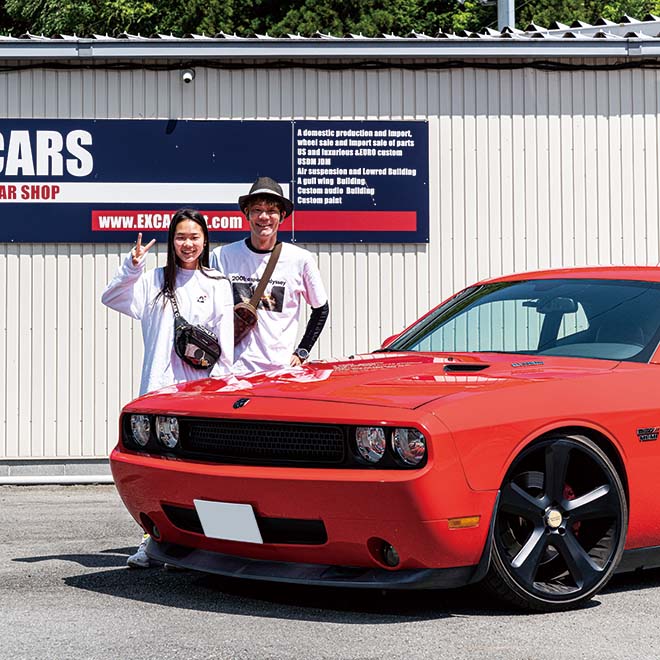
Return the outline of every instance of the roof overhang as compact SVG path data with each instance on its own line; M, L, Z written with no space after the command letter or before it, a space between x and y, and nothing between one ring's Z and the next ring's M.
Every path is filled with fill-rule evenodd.
M227 39L179 40L165 41L161 39L119 40L82 39L78 40L0 40L0 58L4 60L134 60L138 59L161 60L233 60L237 59L307 61L311 58L318 60L424 60L501 58L510 59L605 58L652 58L660 56L660 38L620 38L616 39L555 37L540 39L495 38L419 39L323 39L249 39L231 40Z

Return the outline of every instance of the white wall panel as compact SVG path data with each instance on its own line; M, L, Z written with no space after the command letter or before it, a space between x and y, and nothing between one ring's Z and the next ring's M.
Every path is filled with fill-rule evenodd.
M654 71L544 72L528 70L359 71L259 70L197 70L194 83L182 86L178 72L38 70L0 73L0 116L13 118L372 119L429 119L430 243L418 245L307 245L317 257L331 299L331 317L314 353L328 358L371 350L449 294L474 280L503 273L547 267L616 263L657 264L659 212L658 94L660 74ZM103 307L98 298L129 245L2 244L0 254L0 458L98 457L107 455L115 441L118 411L137 392L142 351L139 325ZM166 248L161 244L149 264L163 264Z

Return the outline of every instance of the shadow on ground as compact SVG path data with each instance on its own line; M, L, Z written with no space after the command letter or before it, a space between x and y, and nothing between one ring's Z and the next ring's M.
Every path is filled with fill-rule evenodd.
M48 555L18 558L14 558L13 561L25 563L35 563L55 560L72 562L87 568L100 568L109 567L126 566L126 562L127 556L135 551L135 547L128 547L124 548L109 549L93 554L72 554Z
M16 562L32 563L50 561L72 562L86 569L110 569L85 571L74 575L63 574L63 582L72 587L123 598L182 609L298 620L337 622L348 624L388 624L404 621L432 620L475 614L501 613L505 611L474 588L418 592L400 592L375 590L326 588L263 582L222 577L190 571L171 571L159 566L144 570L126 568L126 559L134 547L108 549L95 554L65 554L15 558Z
M392 591L328 588L262 582L221 577L192 571L170 571L158 566L145 570L128 569L125 565L126 558L135 548L108 549L96 554L76 554L18 558L13 561L30 563L55 560L75 563L87 569L106 569L62 577L63 581L69 586L117 597L181 609L275 618L353 624L386 624L471 616L531 615L505 607L477 587L437 591ZM602 594L615 593L660 587L660 568L615 576ZM583 607L597 607L600 603L595 599Z

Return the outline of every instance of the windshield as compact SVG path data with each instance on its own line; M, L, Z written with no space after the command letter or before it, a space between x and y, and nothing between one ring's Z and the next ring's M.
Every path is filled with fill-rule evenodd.
M416 324L387 347L392 351L471 352L499 352L637 361L648 361L655 350L660 336L660 283L618 280L553 279L493 283L467 289L448 301L428 317Z

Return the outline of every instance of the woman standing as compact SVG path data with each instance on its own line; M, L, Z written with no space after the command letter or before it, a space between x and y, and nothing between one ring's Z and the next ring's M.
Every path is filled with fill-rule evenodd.
M140 390L139 395L170 385L211 376L220 376L230 373L233 362L233 298L228 280L215 270L209 269L208 229L204 218L197 210L181 209L174 215L169 229L166 267L145 272L145 255L155 243L155 239L142 246L142 235L138 234L136 244L102 295L102 302L109 307L141 321L144 349ZM201 325L217 337L221 355L212 368L202 369L192 366L179 357L175 349L173 297L180 315L193 325ZM149 560L144 549L146 536L135 554L128 558L128 565L134 567L149 567Z

